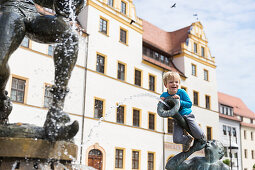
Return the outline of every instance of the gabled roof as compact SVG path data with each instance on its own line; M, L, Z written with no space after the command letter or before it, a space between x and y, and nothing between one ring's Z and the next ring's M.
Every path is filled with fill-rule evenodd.
M221 104L228 106L233 107L234 110L233 111L235 115L241 116L249 118L255 118L255 113L250 110L240 98L236 97L226 94L219 92L218 93L218 102Z
M143 41L154 46L167 53L171 55L177 54L181 52L181 44L185 42L187 40L189 32L191 25L181 29L171 32L167 32L161 29L145 20L143 20L143 31L144 29L143 37Z

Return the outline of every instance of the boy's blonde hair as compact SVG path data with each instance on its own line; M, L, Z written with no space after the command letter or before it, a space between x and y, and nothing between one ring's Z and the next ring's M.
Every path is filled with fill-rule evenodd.
M163 75L163 80L164 84L167 84L167 80L176 79L178 79L179 80L179 84L180 82L180 76L178 72L168 71L170 72L165 72Z

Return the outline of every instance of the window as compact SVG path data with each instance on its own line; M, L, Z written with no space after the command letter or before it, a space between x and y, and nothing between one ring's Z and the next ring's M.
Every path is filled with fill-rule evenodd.
M113 0L108 0L108 5L109 5L113 7Z
M194 91L193 92L193 105L199 106L198 105L198 92Z
M121 28L120 31L120 42L125 43L123 44L127 44L127 31Z
M155 130L155 114L151 113L149 113L149 129L154 130Z
M246 139L246 130L244 130L244 139Z
M45 86L44 101L44 107L49 108L49 106L51 105L53 98L53 94L49 91L51 90L51 86L47 85Z
M207 127L207 140L212 140L212 127Z
M252 125L253 123L253 119L251 117L250 122Z
M231 136L231 128L232 127L228 126L228 135Z
M117 76L119 80L125 80L125 74L126 68L125 70L125 65L121 63L118 63L118 75Z
M168 133L172 134L173 133L174 121L173 119L168 118Z
M154 91L155 91L155 76L151 75L149 75L149 90Z
M94 118L99 118L103 117L103 113L104 109L103 111L104 105L104 101L99 99L95 99L94 112Z
M132 151L132 169L139 169L139 151Z
M254 140L253 137L253 132L251 132L251 140L253 141Z
M223 125L223 134L226 135L226 125Z
M197 53L197 43L194 43L194 53Z
M206 109L210 109L210 96L206 95L205 98L205 105Z
M140 110L136 109L133 109L133 126L135 126L139 127L140 125Z
M121 13L126 14L126 3L122 1L121 2Z
M204 57L205 57L205 48L203 47L201 47L201 56Z
M23 103L24 103L25 89L26 84L26 80L24 80L16 78L13 77L12 80L11 95L11 100L16 102Z
M236 137L236 128L232 128L232 131L234 132L232 132L234 137Z
M101 73L105 73L105 57L99 54L97 54L97 60L96 71L100 72Z
M21 46L29 48L29 39L26 37L25 36L22 42L21 41Z
M48 55L53 56L54 52L54 48L53 45L49 45L48 48Z
M115 168L123 168L123 161L124 153L123 149L116 149L115 156Z
M154 153L148 153L148 170L154 170Z
M244 149L244 155L246 159L247 157L247 149Z
M252 159L254 159L254 150L252 150L251 153Z
M100 18L100 25L99 32L103 33L107 35L108 35L108 21L106 19Z
M219 111L221 113L227 115L233 116L233 108L231 107L220 104L219 107L220 108Z
M208 81L209 79L208 70L204 70L204 80Z
M135 69L135 85L141 86L142 78L142 72L139 70Z
M125 120L123 119L125 119L124 114L125 116L124 112L125 114L125 107L121 105L122 106L117 107L117 123L122 123L123 125Z
M197 65L192 64L192 75L195 76L197 75L196 66Z

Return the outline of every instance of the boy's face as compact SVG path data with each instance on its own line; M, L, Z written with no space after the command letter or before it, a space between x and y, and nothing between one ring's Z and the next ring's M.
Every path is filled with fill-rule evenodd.
M173 78L169 79L168 79L165 85L165 86L167 89L169 94L172 95L176 94L178 90L179 86L179 79Z

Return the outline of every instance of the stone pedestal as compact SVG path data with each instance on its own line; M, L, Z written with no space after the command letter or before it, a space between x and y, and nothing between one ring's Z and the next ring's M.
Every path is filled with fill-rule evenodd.
M39 169L46 170L58 170L71 169L71 162L77 158L77 151L78 147L74 144L70 142L64 141L50 142L46 140L29 138L18 138L4 137L0 137L0 169L3 170L16 170L14 169L27 170Z

